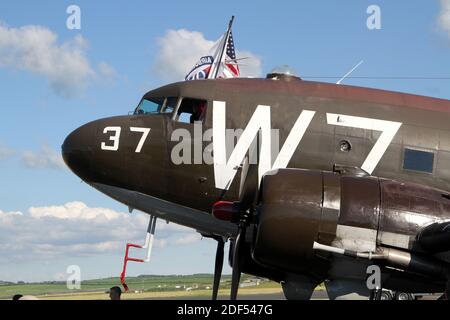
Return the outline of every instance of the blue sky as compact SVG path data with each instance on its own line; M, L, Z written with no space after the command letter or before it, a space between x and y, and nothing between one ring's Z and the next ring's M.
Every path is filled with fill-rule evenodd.
M90 188L65 168L59 156L61 144L68 133L85 123L103 117L124 114L133 109L145 92L168 82L180 80L198 58L224 31L231 15L237 15L233 32L238 55L253 57L246 75L262 76L278 65L289 64L302 76L341 76L362 59L366 62L352 74L360 76L450 77L450 1L359 1L229 1L225 4L208 1L132 1L1 1L0 6L0 99L2 107L0 130L0 280L27 281L62 279L68 265L81 265L83 279L119 275L125 240L144 240L147 217L136 212L129 218L125 207ZM130 274L152 274L212 272L215 252L215 242L194 236L190 231L170 225L156 231L159 236L152 263L148 265L130 265ZM450 80L404 80L346 79L345 84L373 87L450 99ZM81 7L81 30L70 30L66 28L67 8L71 3ZM368 5L377 4L381 10L381 30L369 30L366 25ZM75 234L51 237L46 236L57 226L72 230ZM61 215L74 211L83 213L72 219L61 219ZM101 235L85 217L93 213ZM130 228L129 232L119 229L124 220ZM109 223L114 226L112 236L107 230Z

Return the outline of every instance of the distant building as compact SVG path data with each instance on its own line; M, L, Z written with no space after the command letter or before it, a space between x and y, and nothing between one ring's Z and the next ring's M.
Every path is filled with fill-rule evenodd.
M263 279L257 278L251 278L247 279L240 284L240 287L248 287L259 286L261 284L262 280Z

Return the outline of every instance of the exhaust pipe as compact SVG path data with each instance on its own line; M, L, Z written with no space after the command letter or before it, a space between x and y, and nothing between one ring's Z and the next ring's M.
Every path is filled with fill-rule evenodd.
M396 249L381 247L377 248L376 252L357 252L320 244L314 241L313 249L357 258L362 258L370 260L383 260L388 266L399 268L412 273L416 273L444 280L450 280L450 265L440 260L430 257L425 257L417 254Z

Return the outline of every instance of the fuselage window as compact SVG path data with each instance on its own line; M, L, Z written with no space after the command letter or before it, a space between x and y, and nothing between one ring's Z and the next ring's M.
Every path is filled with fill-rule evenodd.
M168 114L172 114L177 107L178 105L179 98L177 97L170 97L166 99L164 106L161 112L161 113Z
M433 173L434 165L434 152L428 152L406 148L405 147L403 169L408 170L421 172L428 173Z
M183 98L180 105L176 116L174 121L185 123L189 123L193 124L194 122L201 121L205 120L207 105L207 101L198 99Z
M164 103L164 99L162 98L156 98L152 99L142 99L140 103L136 109L134 113L137 114L155 114L160 112L162 107Z

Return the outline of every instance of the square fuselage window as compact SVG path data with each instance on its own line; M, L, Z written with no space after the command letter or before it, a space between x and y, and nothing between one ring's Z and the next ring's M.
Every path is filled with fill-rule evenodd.
M421 172L428 173L433 173L434 167L434 153L432 152L423 151L406 148L405 147L403 168L406 170Z

